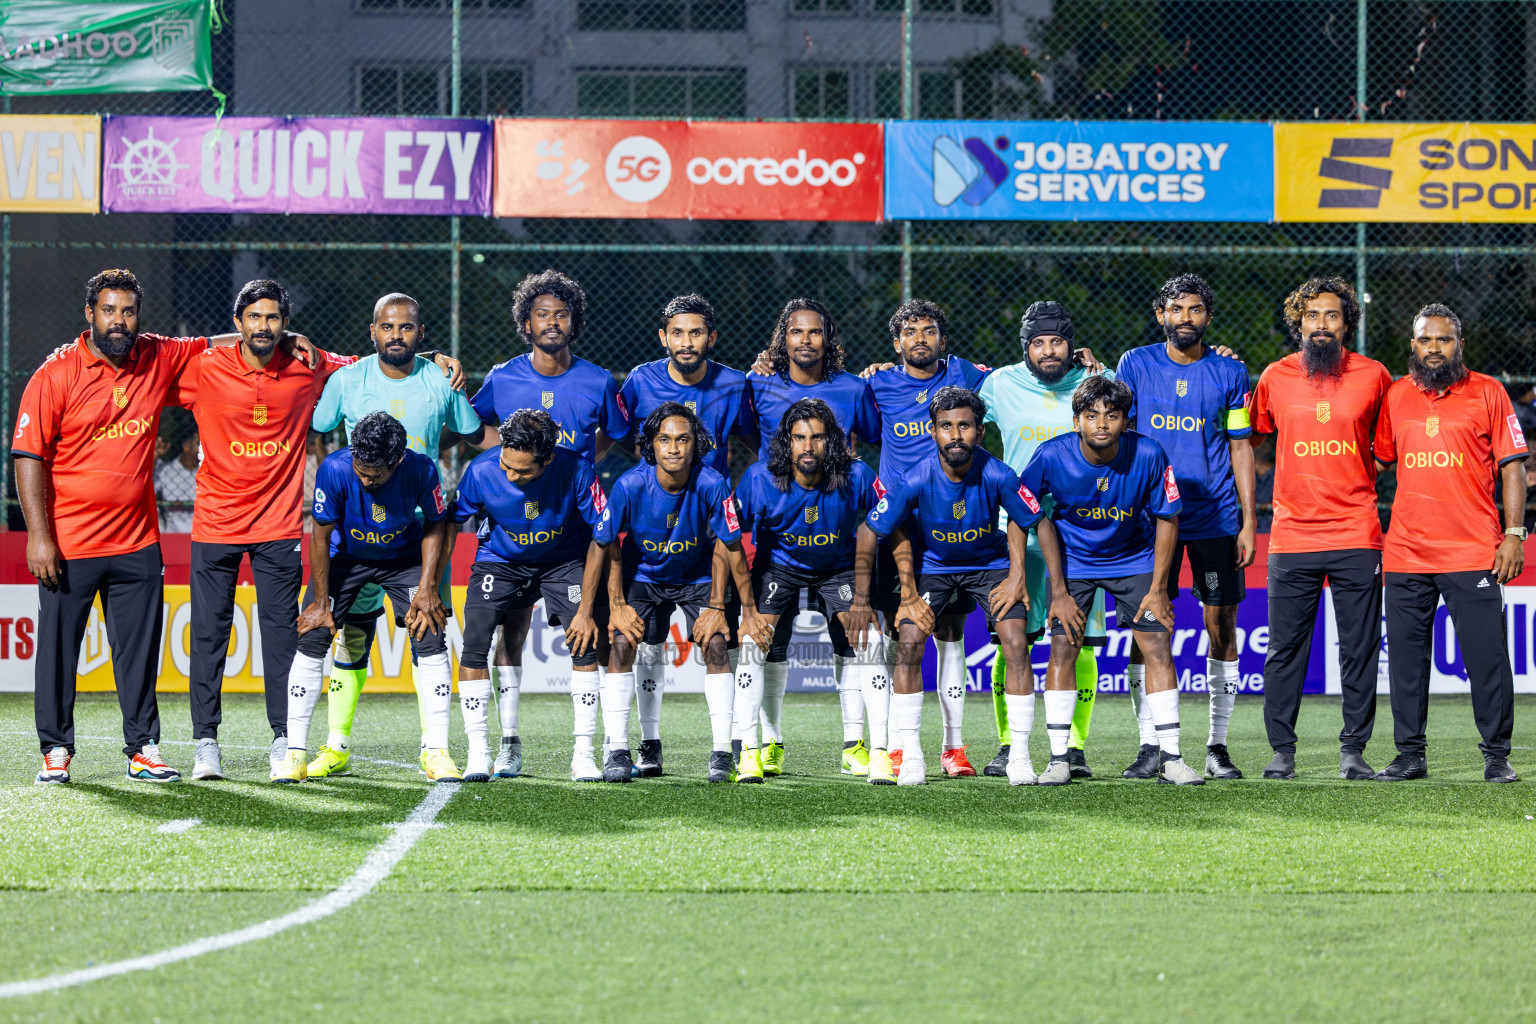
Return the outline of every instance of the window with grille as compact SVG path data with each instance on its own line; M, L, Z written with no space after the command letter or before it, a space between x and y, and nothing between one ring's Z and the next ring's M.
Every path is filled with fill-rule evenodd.
M579 0L577 7L577 31L671 31L738 32L746 29L745 0Z
M359 67L357 73L357 109L361 114L381 116L430 116L447 114L450 109L451 69L446 65L370 64ZM524 69L520 67L468 65L461 69L460 109L463 116L514 115L523 112L524 94Z
M717 118L737 118L746 116L744 69L583 70L577 74L577 110L582 115Z

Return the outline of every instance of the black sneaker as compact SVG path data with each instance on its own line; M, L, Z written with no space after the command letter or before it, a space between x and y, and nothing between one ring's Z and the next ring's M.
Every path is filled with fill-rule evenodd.
M1486 755L1485 760L1485 781L1497 783L1511 783L1519 781L1519 777L1506 758L1498 755Z
M636 776L644 778L658 777L663 774L662 765L662 747L660 739L654 740L642 740L639 750L639 756L636 762Z
M730 751L711 751L708 766L707 781L711 783L725 783L734 781L736 775L734 761Z
M1399 754L1387 767L1375 775L1376 779L1382 781L1401 781L1425 778L1427 774L1427 763L1423 756L1412 754Z
M1157 777L1160 765L1160 748L1156 745L1140 745L1136 759L1122 773L1123 778L1149 780Z
M1294 752L1276 750L1271 762L1264 768L1263 779L1296 779Z
M983 768L982 775L989 777L1006 777L1006 768L1011 749L1011 744L1003 744L994 758Z
M1085 759L1085 754L1082 749L1069 747L1067 754L1067 759L1070 766L1070 772L1073 778L1092 778L1093 774Z
M1205 763L1205 772L1206 776L1213 779L1230 780L1243 778L1243 773L1235 765L1231 759L1226 744L1212 744L1207 746L1207 755Z
M626 783L631 781L631 774L634 767L629 749L611 750L607 755L603 771L603 781L613 783Z

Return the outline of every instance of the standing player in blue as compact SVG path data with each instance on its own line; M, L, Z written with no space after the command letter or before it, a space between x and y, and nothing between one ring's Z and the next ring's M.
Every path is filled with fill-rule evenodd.
M1187 552L1196 595L1204 609L1204 624L1210 641L1207 667L1210 713L1205 770L1212 779L1237 779L1243 776L1228 754L1227 734L1240 679L1237 638L1237 608L1245 595L1245 569L1254 562L1256 547L1255 473L1248 408L1249 378L1243 362L1216 354L1202 339L1215 311L1211 286L1195 274L1182 274L1164 283L1153 309L1166 342L1128 350L1121 358L1116 375L1134 392L1128 426L1158 442L1165 452L1178 481L1183 505L1168 583L1170 600L1177 596L1179 571ZM1157 777L1159 752L1149 706L1144 694L1144 665L1138 648L1133 648L1129 673L1140 735L1139 756L1123 773L1128 779Z
M756 417L761 426L757 459L767 462L772 439L788 408L804 397L823 400L846 433L850 451L857 453L856 439L871 442L879 436L881 420L868 382L844 369L844 350L838 339L837 326L828 308L809 297L790 300L781 311L770 347L760 355L749 381ZM793 630L793 615L781 618L768 655L761 719L766 741L760 756L766 774L781 774L783 767L782 707L788 672L787 649ZM861 693L840 678L838 684L845 735L862 737L864 713ZM845 748L841 766L848 774L863 775L868 772L868 748L858 745ZM841 659L836 660L833 674L841 675Z
M893 742L903 750L898 785L925 784L925 764L919 740L922 711L922 658L936 621L951 605L975 602L982 606L1006 656L1009 692L1031 693L1032 677L1027 658L1027 590L1025 580L1025 532L1034 519L1016 473L980 446L986 406L973 392L955 386L940 389L929 404L934 448L901 481L892 483L866 521L877 536L888 538L904 527L893 549L901 586L901 604L896 616L899 639L891 711ZM1004 508L1011 518L1005 533L999 529L998 514ZM864 623L856 617L851 628L861 634ZM861 572L873 568L861 562ZM1021 756L1027 765L1027 746Z
M704 464L729 481L731 477L729 437L734 434L753 446L757 440L757 422L748 394L746 375L708 357L717 340L715 310L702 296L692 294L674 297L661 312L658 336L667 357L638 366L629 373L619 395L634 424L641 423L665 402L679 402L696 413L703 428L716 443L706 456ZM660 711L665 684L666 646L641 643L636 658L636 692L642 737L636 767L642 777L662 774ZM632 435L626 446L633 452L636 440Z
M290 678L287 758L272 770L273 782L298 783L307 779L307 732L323 681L324 660L340 615L368 583L376 583L386 591L398 622L408 630L413 655L419 668L426 744L420 755L420 768L432 782L459 782L463 778L447 751L452 682L444 625L451 610L443 605L437 585L446 547L448 509L433 459L407 449L407 433L401 423L383 412L366 415L352 433L349 446L327 456L316 473L310 558L311 579L297 627L301 637Z
M638 447L643 461L618 479L594 533L596 543L606 548L613 652L601 689L608 752L602 775L607 782L629 782L633 767L627 732L635 683L633 666L639 643L664 644L672 611L682 608L691 638L703 649L706 675L704 683L712 735L707 780L724 783L735 777L731 750L734 690L727 651L729 629L725 615L729 576L734 576L744 602L743 628L760 633L740 541L741 531L729 482L703 464L712 443L695 414L681 403L667 402L652 413L642 427Z
M494 770L489 748L487 711L491 697L488 657L497 629L509 609L531 607L542 598L550 626L563 625L574 673L590 675L595 683L599 658L607 656L607 600L601 600L603 552L590 538L607 503L591 463L567 449L555 447L559 427L544 410L518 410L499 427L500 448L477 457L461 475L454 517L461 522L478 517L478 548L465 601L459 690L468 747L465 781L489 782ZM593 734L577 735L571 770L572 781L598 781L602 777L593 760ZM514 740L503 735L503 749ZM513 777L505 768L496 777Z
M928 408L931 396L948 385L978 392L989 371L966 360L947 354L949 327L946 312L930 301L914 298L898 308L889 320L892 343L901 362L873 373L868 379L881 418L879 478L882 492L904 478L933 453L932 424ZM941 751L941 766L952 778L977 774L967 758L961 734L967 673L963 634L968 609L956 608L939 618L933 633L937 657L937 688L944 735ZM877 608L885 614L888 628L893 625L900 589L888 543L879 546Z
M777 622L798 610L799 591L806 590L827 619L836 657L853 662L846 675L863 696L872 731L866 771L873 784L895 784L885 739L890 688L877 631L861 656L857 655L846 633L851 609L859 596L868 610L869 593L856 593L855 558L873 560L876 539L864 520L877 500L875 472L849 452L833 412L819 399L801 399L789 408L771 440L769 460L750 465L735 490L745 531L751 533L756 550L752 585L763 627L759 634L743 631L735 704L736 738L743 746L737 777L740 782L762 782L758 727L765 673L764 653ZM854 737L844 736L844 748L863 743L862 724Z
M614 443L628 435L631 423L611 372L572 354L572 347L580 340L587 321L587 297L579 283L552 269L524 278L515 289L511 309L514 324L531 351L494 366L471 401L481 420L493 430L519 409L545 409L559 426L557 444L595 464ZM531 608L509 610L493 660L492 672L497 691L504 742L502 753L512 757L512 762L497 764L497 772L521 766L521 744L517 737L517 712L521 683L523 651L531 619ZM572 690L576 735L589 735L596 730L598 691L592 673L575 673L572 682L592 689Z
M1064 785L1072 780L1067 748L1076 698L1075 670L1087 616L1100 589L1115 597L1119 623L1129 626L1146 664L1145 691L1160 749L1159 781L1182 785L1202 785L1205 779L1181 760L1179 745L1178 692L1170 642L1174 619L1167 588L1178 531L1181 504L1175 474L1158 443L1125 427L1134 397L1125 382L1092 376L1073 395L1075 433L1052 438L1039 447L1021 477L1031 516L1018 522L1035 527L1051 583L1050 625L1052 644L1043 697L1052 759L1037 779L1041 785ZM1017 714L1008 708L1013 735L1008 772L1011 783L1032 781L1033 772L1016 765L1021 750L1026 752L1033 713L1032 694ZM1048 496L1055 502L1047 516L1041 502Z

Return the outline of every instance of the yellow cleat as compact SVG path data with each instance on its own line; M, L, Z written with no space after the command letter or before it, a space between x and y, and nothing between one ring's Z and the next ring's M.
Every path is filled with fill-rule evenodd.
M741 754L741 758L737 771L736 781L742 783L762 783L764 779L764 773L761 761L759 748L744 748Z
M314 779L350 775L350 751L338 751L328 746L322 746L317 755L307 766L308 777Z
M842 752L842 775L865 776L869 775L870 753L861 738L851 746L845 746Z
M285 784L300 783L306 780L307 774L305 751L299 749L289 748L284 758L272 767L270 778L271 782Z
M868 775L870 784L881 785L895 785L897 781L891 757L885 749L875 749L869 753Z
M759 749L759 756L763 774L777 776L783 773L784 758L785 754L783 744L778 742L769 742Z
M421 770L432 783L462 783L463 776L445 748L427 748L421 752L419 764Z

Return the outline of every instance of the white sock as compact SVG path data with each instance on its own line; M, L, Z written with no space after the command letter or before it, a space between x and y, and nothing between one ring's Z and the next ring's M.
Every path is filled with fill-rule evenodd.
M591 671L572 671L571 689L574 715L573 730L573 756L592 756L594 737L596 733L599 710L599 673Z
M520 690L523 670L521 666L503 665L493 665L491 671L497 694L497 704L503 739L518 736Z
M1228 662L1207 658L1207 681L1210 705L1210 728L1207 745L1226 744L1229 723L1234 709L1239 679L1239 665L1237 661Z
M1133 710L1136 715L1139 735L1140 746L1156 746L1158 742L1150 710L1147 704L1144 684L1145 664L1129 664L1128 669L1129 686L1133 705Z
M893 692L891 698L891 718L892 746L903 751L903 758L922 758L920 738L923 698L922 692L907 694Z
M1005 694L1005 703L1009 718L1009 727L1011 735L1010 759L1029 759L1028 745L1035 715L1036 702L1034 693L1023 695Z
M418 668L421 684L418 696L422 703L424 730L424 740L428 749L445 749L449 746L450 717L452 698L452 676L448 652L444 651L437 654L418 657Z
M1155 726L1157 741L1163 753L1173 757L1180 756L1179 735L1179 691L1175 688L1170 690L1146 694L1146 702L1150 707Z
M328 735L327 744L331 749L340 752L348 751L349 737L338 732L330 732Z
M712 750L729 752L732 748L733 710L735 683L731 673L707 673L704 680L706 702L711 723L712 741Z
M758 748L758 722L763 700L764 676L763 651L752 638L743 636L741 640L740 655L734 675L735 685L733 712L735 735L745 749Z
M311 657L301 652L296 652L289 674L290 680L287 714L287 733L289 749L307 750L307 732L318 698L324 687L324 660Z
M767 663L765 667L761 717L764 743L783 743L782 716L784 696L787 685L788 661Z
M842 717L844 743L862 741L865 711L864 697L860 686L857 663L851 668L843 656L834 655L834 675L839 695Z
M665 645L638 644L634 668L636 679L636 697L643 740L660 740L660 715L662 698L665 686Z
M601 710L605 728L607 751L629 749L629 726L631 703L635 690L635 674L631 672L608 672L600 683Z
M943 733L943 749L952 749L963 745L962 734L966 674L964 642L935 640L937 651L937 686Z
M888 744L891 691L890 677L884 664L883 643L876 638L860 655L852 668L862 694L869 727L871 749L886 749Z
M1051 754L1053 758L1066 756L1070 737L1071 724L1077 701L1076 688L1068 690L1045 690L1043 698ZM1010 717L1013 712L1010 706Z
M459 683L461 708L468 748L471 753L489 751L488 736L488 716L491 697L491 683L490 679L466 680L461 678Z

